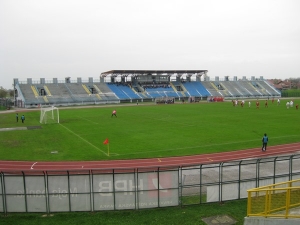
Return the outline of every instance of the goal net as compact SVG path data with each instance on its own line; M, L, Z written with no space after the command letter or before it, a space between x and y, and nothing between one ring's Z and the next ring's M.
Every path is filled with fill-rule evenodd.
M41 107L40 119L40 123L45 123L43 124L52 123L59 123L59 109L57 107L51 106L53 107L47 107L45 108Z

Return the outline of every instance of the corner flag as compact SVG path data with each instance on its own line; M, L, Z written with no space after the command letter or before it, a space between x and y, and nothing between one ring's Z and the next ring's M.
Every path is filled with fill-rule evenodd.
M107 137L103 143L103 144L107 145L105 144L109 144L109 141Z
M107 155L109 156L109 141L107 137L103 143L103 144L107 145L108 151Z

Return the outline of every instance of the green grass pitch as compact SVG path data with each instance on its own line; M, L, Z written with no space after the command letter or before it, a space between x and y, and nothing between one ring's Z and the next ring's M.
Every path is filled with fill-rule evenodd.
M7 128L29 126L41 126L41 129L36 129L5 131L0 131L0 160L46 161L107 160L141 158L178 156L229 151L260 147L263 134L267 133L269 137L269 146L296 142L300 141L300 111L293 108L288 109L284 106L286 101L282 100L280 106L269 101L269 108L264 108L264 100L260 100L260 109L256 109L255 100L251 100L251 107L248 107L248 100L243 108L241 106L233 107L231 102L215 103L205 103L158 105L149 104L129 105L116 105L101 107L60 109L60 124L39 124L40 111L32 110L19 111L19 118L23 113L26 117L25 123L16 122L15 113L0 113L0 128ZM110 116L113 109L117 110L117 118ZM109 145L102 144L107 137L109 141Z

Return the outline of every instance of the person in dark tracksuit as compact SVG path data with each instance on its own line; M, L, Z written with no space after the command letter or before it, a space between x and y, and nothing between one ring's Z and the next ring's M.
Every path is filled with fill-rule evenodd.
M266 133L265 133L262 139L262 151L266 151L267 149L268 137Z
M22 114L21 119L21 120L23 124L25 120L25 116L23 115Z
M19 119L18 113L16 113L16 122L18 122L18 117Z

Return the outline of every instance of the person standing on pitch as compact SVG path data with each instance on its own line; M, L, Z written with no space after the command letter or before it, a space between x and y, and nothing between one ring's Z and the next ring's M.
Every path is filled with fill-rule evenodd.
M25 116L23 114L21 117L22 122L23 124L25 120Z
M265 133L262 139L262 151L266 151L267 148L268 138L267 134Z
M258 100L256 102L256 108L259 109L259 106L260 104Z
M16 122L18 122L18 117L19 119L18 113L16 113Z
M266 100L265 103L265 108L268 108L268 100Z
M116 117L117 117L116 112L116 110L113 110L111 117L115 116Z

